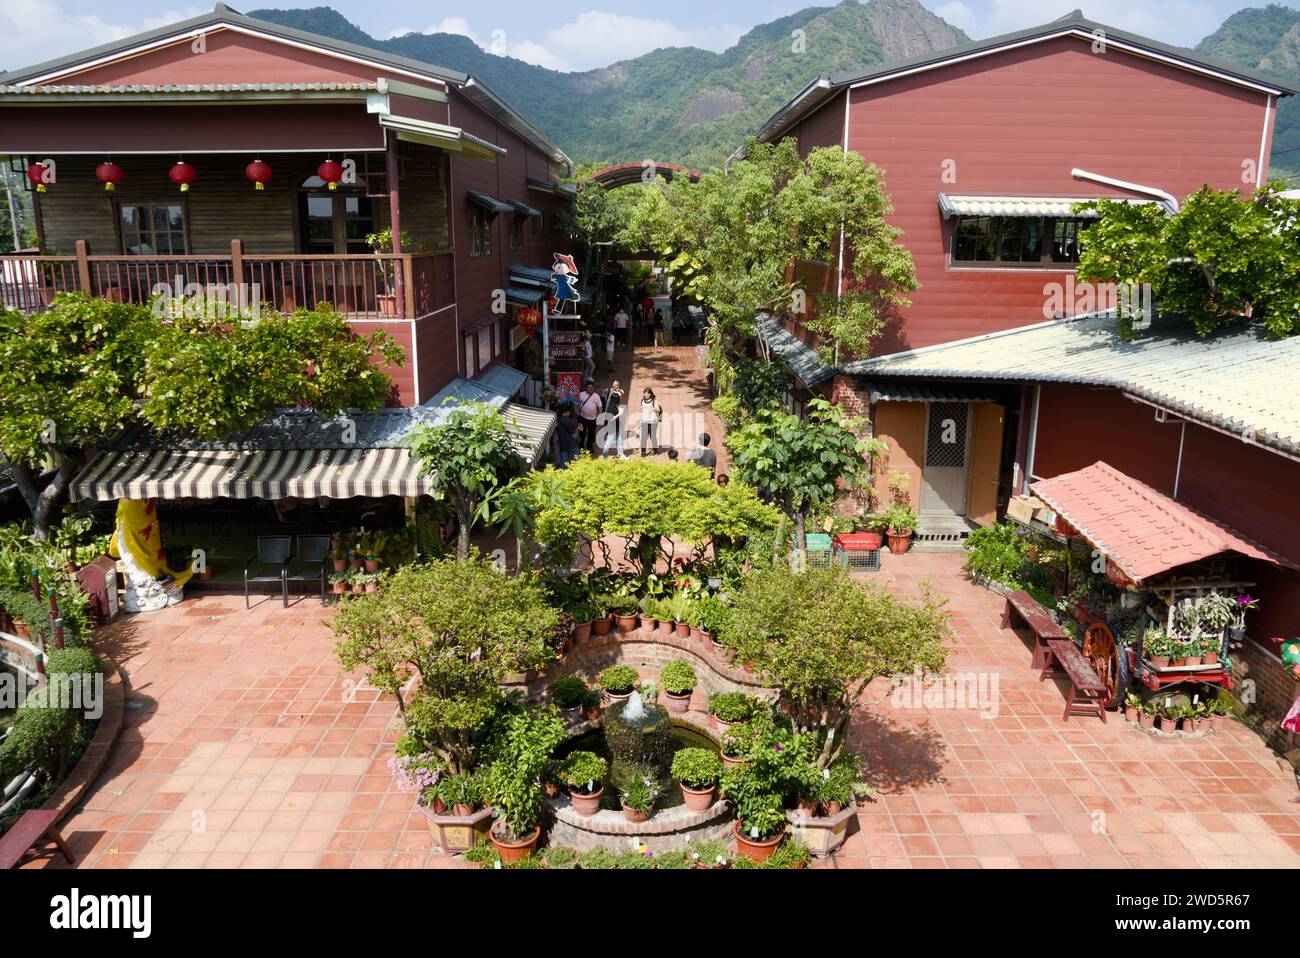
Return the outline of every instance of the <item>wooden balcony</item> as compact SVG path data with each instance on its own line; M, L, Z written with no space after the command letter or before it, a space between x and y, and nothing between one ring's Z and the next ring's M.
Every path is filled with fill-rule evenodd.
M173 297L198 293L249 306L255 303L284 312L330 304L352 320L419 319L455 303L453 252L358 255L245 254L240 241L234 240L229 255L140 256L92 255L83 241L77 241L75 255L0 254L0 306L29 313L42 311L60 292L83 292L115 301L146 304L159 294Z

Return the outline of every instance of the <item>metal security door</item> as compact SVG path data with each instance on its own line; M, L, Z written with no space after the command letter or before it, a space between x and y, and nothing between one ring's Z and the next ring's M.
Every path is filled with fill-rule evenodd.
M969 404L965 402L932 402L927 404L926 445L922 473L920 513L927 514L963 515L966 507L969 433Z

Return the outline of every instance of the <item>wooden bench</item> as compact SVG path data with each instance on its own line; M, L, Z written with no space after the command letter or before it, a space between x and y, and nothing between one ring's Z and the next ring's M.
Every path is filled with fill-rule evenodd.
M1040 671L1046 666L1048 653L1046 643L1052 640L1069 639L1068 634L1054 622L1046 610L1025 591L1018 590L1007 593L1002 624L1004 628L1012 628L1017 617L1033 633L1035 640L1032 666Z
M52 840L69 863L76 863L74 858L56 826L56 821L61 813L61 809L34 809L24 813L18 820L0 839L0 870L7 870L17 866L25 854L43 838L47 837Z
M1054 639L1048 641L1048 657L1039 681L1053 672L1053 661L1064 670L1071 684L1062 721L1068 721L1069 715L1098 715L1105 724L1107 718L1103 700L1108 690L1105 684L1096 674L1091 665L1076 645L1070 639Z

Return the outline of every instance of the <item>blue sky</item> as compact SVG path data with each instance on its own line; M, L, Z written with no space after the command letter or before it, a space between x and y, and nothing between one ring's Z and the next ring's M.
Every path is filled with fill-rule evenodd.
M461 33L473 37L482 47L560 70L590 69L666 46L692 45L722 51L754 25L798 11L810 3L739 0L656 0L588 0L576 3L539 3L535 0L478 0L474 4L437 5L419 0L390 0L382 4L357 0L335 0L329 4L372 35L382 38L409 31ZM182 0L139 0L111 7L100 0L0 0L0 68L12 69L103 43L210 9L210 2L187 4ZM1082 7L1092 19L1171 43L1192 46L1238 8L1265 5L1220 0L1091 0ZM1082 0L922 0L923 4L975 37L986 37L1050 20L1066 13ZM233 0L230 5L243 10L270 7L325 5L326 0L301 0L297 3Z

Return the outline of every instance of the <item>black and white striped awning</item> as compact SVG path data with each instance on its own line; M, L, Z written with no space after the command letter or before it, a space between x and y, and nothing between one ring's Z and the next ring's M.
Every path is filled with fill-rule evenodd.
M433 477L419 475L419 465L405 448L324 449L187 449L103 451L74 481L70 489L73 500L162 499L198 498L273 499L288 497L417 496L434 492Z

